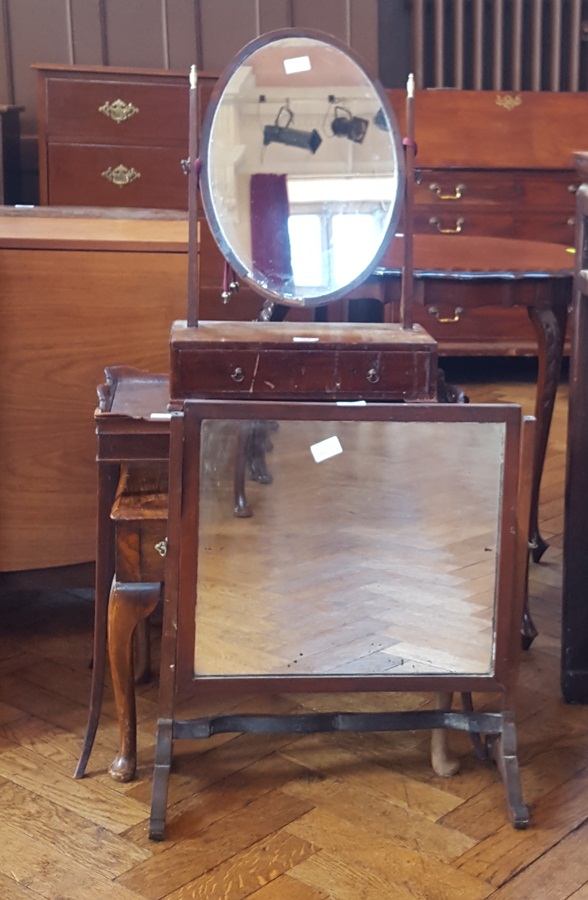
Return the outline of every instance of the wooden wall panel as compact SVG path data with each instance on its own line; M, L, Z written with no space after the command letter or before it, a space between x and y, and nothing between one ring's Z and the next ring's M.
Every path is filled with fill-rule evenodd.
M169 69L177 71L188 71L191 65L195 64L201 69L203 68L200 62L202 58L201 43L201 33L199 21L199 5L192 0L167 0L167 28L169 55Z
M87 65L104 65L106 61L106 43L104 39L102 0L71 0L71 19L73 58L74 64ZM50 60L38 60L44 62Z
M289 0L258 0L259 12L259 33L262 34L274 30L292 26L291 4Z
M9 32L7 0L0 0L0 104L9 105L14 103L14 92L12 82L11 68L10 47L8 37Z
M207 71L220 72L225 66L244 45L257 36L258 6L257 0L239 0L239 10L237 15L234 0L200 0L200 20L202 32L202 60L199 67ZM218 26L222 23L224 27Z
M9 31L10 57L15 98L16 103L25 107L22 119L22 130L29 133L36 131L36 83L29 65L35 61L43 62L54 61L68 63L72 62L72 50L69 12L70 8L68 0L8 0L7 4Z
M166 30L165 19L165 0L105 0L104 4L108 65L155 68L167 68Z

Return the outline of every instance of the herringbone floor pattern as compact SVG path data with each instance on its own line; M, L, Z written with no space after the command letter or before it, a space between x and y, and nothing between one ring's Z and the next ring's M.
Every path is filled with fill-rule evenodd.
M563 705L559 693L559 619L566 414L564 387L556 409L542 493L541 523L551 547L531 575L532 610L540 635L523 659L517 696L519 749L525 798L531 807L531 828L515 832L506 821L502 787L493 765L475 761L467 735L453 734L450 740L462 763L460 774L445 780L432 774L427 734L280 736L218 736L206 742L180 743L171 784L167 839L159 845L148 842L147 833L156 685L139 687L139 779L128 785L115 784L106 773L118 740L110 691L86 779L76 782L72 776L86 722L92 611L89 592L5 592L1 599L0 672L0 899L5 900L105 900L213 898L271 900L355 900L509 898L541 900L588 900L588 868L584 856L588 832L588 709ZM490 362L477 360L449 376L479 401L516 400L530 413L533 403L532 371L524 361L504 361L491 370ZM270 698L272 712L331 708L333 699L299 695ZM415 697L396 696L396 707L414 708ZM366 697L346 697L345 708L353 709L366 702ZM248 710L253 701L226 702L224 708ZM391 706L385 697L368 697L374 708Z

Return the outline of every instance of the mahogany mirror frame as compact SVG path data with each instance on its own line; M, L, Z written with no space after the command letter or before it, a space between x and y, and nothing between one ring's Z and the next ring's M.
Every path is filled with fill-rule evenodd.
M512 706L512 696L520 651L519 624L522 616L526 567L532 425L517 405L402 404L373 403L361 407L307 402L185 400L182 411L172 413L171 426L167 577L162 640L160 698L150 831L151 839L163 840L173 740L205 738L219 732L290 733L448 728L486 734L489 754L496 761L504 782L509 816L515 828L526 828L529 814L522 801ZM250 420L262 421L404 422L495 423L504 424L504 450L498 523L499 551L497 560L494 623L494 666L488 674L350 675L194 676L195 620L197 583L200 437L203 420ZM502 711L495 713L441 711L273 716L262 715L218 716L179 721L174 714L176 700L189 694L205 697L297 692L327 693L381 691L492 692L502 696Z

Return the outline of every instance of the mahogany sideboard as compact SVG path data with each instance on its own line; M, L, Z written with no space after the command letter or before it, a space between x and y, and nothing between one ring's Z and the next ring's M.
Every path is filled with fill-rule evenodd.
M486 91L418 90L415 103L417 153L416 231L452 235L459 258L459 237L485 235L574 244L574 197L579 181L572 167L572 152L584 146L588 98L587 94L535 92L510 93ZM186 208L186 185L179 161L187 155L188 123L188 73L106 67L36 65L39 94L40 187L41 203L55 205L80 204ZM523 309L493 309L488 318L469 312L466 326L448 297L446 305L420 310L419 321L439 343L440 353L478 355L480 344L492 343L496 355L535 355L534 334ZM215 82L215 76L205 72L199 76L200 110L202 114ZM404 125L405 91L388 91L402 130ZM214 245L208 249L214 261L218 252Z

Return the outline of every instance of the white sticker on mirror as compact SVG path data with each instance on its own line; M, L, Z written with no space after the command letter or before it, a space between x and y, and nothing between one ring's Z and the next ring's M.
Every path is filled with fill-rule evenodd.
M308 55L286 59L284 61L284 69L286 74L293 74L301 72L310 71L311 69L311 65L309 57Z
M315 462L319 463L343 452L343 449L339 439L337 436L333 436L310 446L310 450Z

